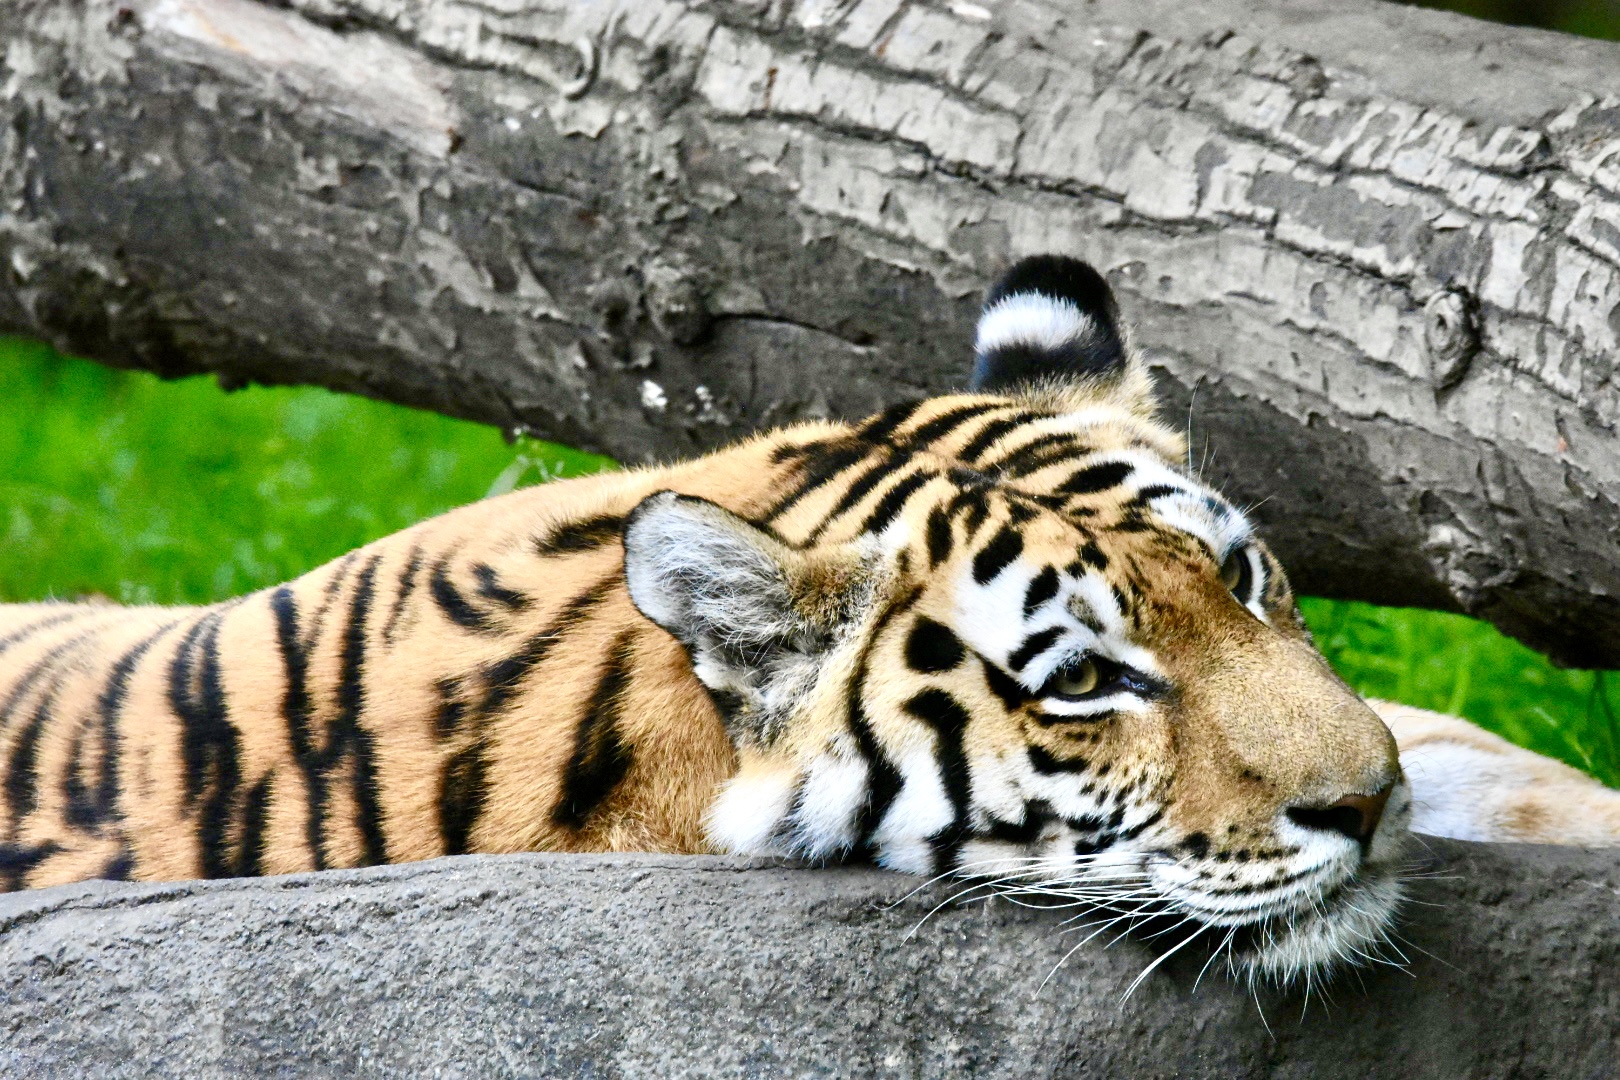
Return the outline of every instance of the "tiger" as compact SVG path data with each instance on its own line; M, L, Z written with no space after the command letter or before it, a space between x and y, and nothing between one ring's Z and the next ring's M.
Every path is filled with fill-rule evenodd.
M622 851L773 856L815 864L863 861L918 875L955 875L1177 919L1220 935L1242 970L1285 981L1377 952L1395 922L1414 795L1389 726L1333 672L1311 642L1284 571L1245 513L1189 469L1186 438L1162 421L1150 374L1101 272L1067 255L1017 261L987 293L966 390L899 403L858 421L800 421L690 460L548 483L469 504L362 547L288 583L206 607L169 607L47 602L0 608L0 885L11 891L96 878L145 881L287 874L477 853Z

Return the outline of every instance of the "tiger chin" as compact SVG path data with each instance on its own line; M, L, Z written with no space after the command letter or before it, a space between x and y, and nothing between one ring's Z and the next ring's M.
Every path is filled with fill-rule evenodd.
M1411 803L1389 729L1333 674L1309 642L1284 573L1243 513L1183 469L1185 440L1160 421L1147 370L1128 346L1106 281L1082 262L1044 255L1017 263L987 297L967 391L898 405L857 423L812 422L778 429L693 461L549 484L473 504L379 541L285 585L205 609L21 604L0 611L0 721L8 779L0 822L0 881L14 889L99 877L153 880L291 873L475 852L640 851L782 854L817 862L867 860L911 874L966 874L993 891L1083 901L1124 920L1173 917L1261 976L1287 980L1377 953L1399 906L1398 869Z

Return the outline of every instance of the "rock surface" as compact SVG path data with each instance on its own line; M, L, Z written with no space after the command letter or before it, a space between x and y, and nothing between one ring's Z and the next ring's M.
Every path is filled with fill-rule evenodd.
M997 902L934 909L952 891L872 869L804 869L710 858L562 856L467 857L396 867L269 879L147 885L84 884L0 898L0 1074L13 1077L453 1076L458 1077L820 1076L1426 1078L1611 1077L1620 1058L1620 863L1614 853L1429 842L1403 933L1409 971L1380 967L1342 977L1306 1004L1299 994L1250 993L1213 969L1198 981L1203 956L1175 956L1124 997L1153 954L1140 942L1076 944L1056 913Z

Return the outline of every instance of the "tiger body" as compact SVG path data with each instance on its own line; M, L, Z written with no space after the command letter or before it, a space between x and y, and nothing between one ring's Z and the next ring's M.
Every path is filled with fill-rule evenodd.
M676 491L768 523L787 543L837 551L906 512L929 511L962 493L949 472L1021 459L1028 489L1039 494L1050 473L1073 474L1078 433L1064 414L999 397L959 395L895 409L857 426L817 422L781 430L691 462L544 484L463 507L363 547L288 584L206 608L52 604L0 605L0 706L7 774L4 823L11 887L37 887L90 877L164 879L271 874L409 861L465 852L564 851L712 852L704 821L716 790L736 769L736 752L682 645L637 612L626 591L620 535L629 512L654 491ZM1086 450L1179 458L1178 438L1121 410L1085 426ZM990 506L973 502L985 516L973 531L988 540L1001 526ZM866 478L857 487L833 482L843 475Z
M664 488L725 500L741 513L760 512L793 471L770 461L780 435L684 465L560 481L475 503L375 542L280 587L205 608L146 608L49 604L0 606L0 682L7 777L4 817L11 887L35 887L94 876L163 879L283 873L408 861L473 851L703 851L706 802L734 766L734 752L678 643L637 614L626 594L616 529L642 497ZM795 433L801 439L835 434L813 426Z
M1177 915L1243 946L1250 971L1287 978L1378 948L1399 902L1399 863L1413 803L1388 727L1334 676L1310 643L1282 570L1240 512L1184 470L1185 440L1157 419L1149 376L1125 344L1105 282L1085 265L1048 257L1019 263L992 295L980 326L974 390L894 407L856 424L817 422L786 427L691 461L548 484L466 506L359 549L288 584L207 608L40 604L0 607L0 882L23 889L97 877L151 880L284 873L415 860L470 852L636 851L774 853L824 862L863 857L908 872L984 874L1077 898Z

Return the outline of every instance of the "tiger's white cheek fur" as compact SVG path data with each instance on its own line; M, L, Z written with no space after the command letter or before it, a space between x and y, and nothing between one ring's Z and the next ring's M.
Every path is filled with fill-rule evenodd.
M812 761L799 794L794 825L797 845L806 857L816 859L836 857L849 851L859 840L856 831L858 812L866 799L869 768L861 759L833 752L821 755Z
M1027 798L1020 784L1021 771L1013 762L1013 755L999 752L993 759L973 761L972 804L974 823L981 827L988 827L993 820L1012 825L1022 824L1027 810L1026 806Z
M917 748L902 756L898 763L903 785L873 837L880 864L888 868L916 873L932 873L934 868L934 852L928 838L949 827L955 820L955 812L941 778L933 748Z

